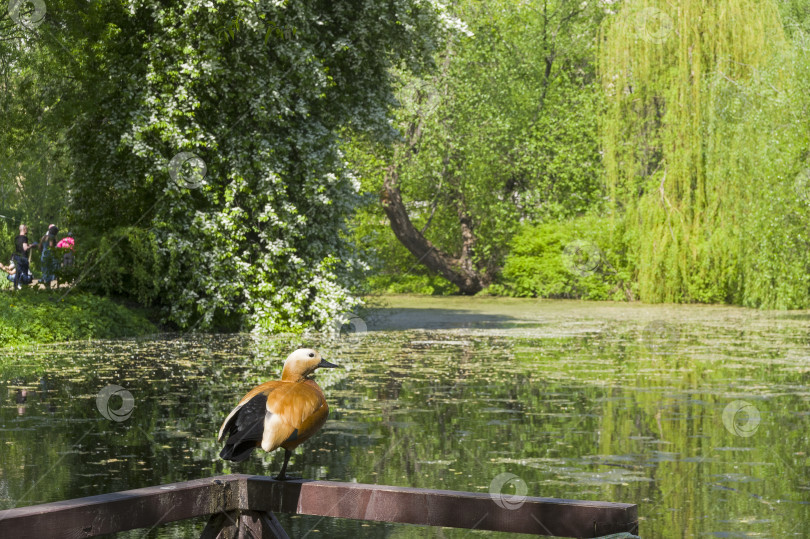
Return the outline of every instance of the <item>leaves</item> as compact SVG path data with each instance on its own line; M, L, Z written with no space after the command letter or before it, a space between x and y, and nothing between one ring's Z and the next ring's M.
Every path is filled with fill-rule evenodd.
M408 149L392 155L385 146L353 137L352 163L362 171L366 189L376 193L382 184L378 166L399 165L401 190L413 222L438 248L454 257L462 253L462 221L470 223L473 239L471 264L481 273L491 276L502 263L510 240L522 219L535 219L546 216L565 217L581 212L598 202L601 191L597 127L600 104L594 61L595 38L604 12L595 8L582 9L580 4L564 0L516 6L495 0L484 2L463 2L455 7L469 30L457 33L445 49L437 54L438 71L425 78L397 72L401 108L396 116L402 146ZM378 224L381 213L370 209L358 219L358 233L383 259L382 271L400 278L403 266L419 273L416 257L408 257L391 244L386 231ZM583 33L591 39L577 37Z
M370 0L315 4L297 3L261 5L248 0L232 2L134 0L121 3L92 3L64 0L49 4L47 28L58 39L34 41L37 54L70 57L70 83L62 90L73 111L64 147L71 195L64 198L86 247L96 249L86 276L104 291L159 305L166 320L181 327L208 328L223 320L242 328L300 328L307 324L322 324L354 305L352 272L362 267L345 233L345 222L358 203L357 182L343 161L337 132L348 125L371 134L389 132L387 110L393 101L388 70L394 66L426 70L441 39L441 5L405 0L382 3ZM198 174L188 174L192 155ZM74 64L94 69L73 69Z

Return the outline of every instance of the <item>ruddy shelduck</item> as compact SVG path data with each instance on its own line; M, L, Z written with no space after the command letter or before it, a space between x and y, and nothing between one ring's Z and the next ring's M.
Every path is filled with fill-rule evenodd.
M318 431L327 420L328 408L322 389L310 378L317 368L338 368L339 366L323 360L317 351L310 349L298 349L288 356L284 363L280 381L270 381L256 387L245 395L227 417L219 430L218 442L227 439L220 455L223 459L239 462L246 460L257 446L268 452L281 447L285 449L284 465L276 479L286 480L286 470L292 451Z

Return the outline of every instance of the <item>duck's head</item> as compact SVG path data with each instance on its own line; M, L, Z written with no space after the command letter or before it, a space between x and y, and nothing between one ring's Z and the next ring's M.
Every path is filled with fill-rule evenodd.
M316 350L304 348L295 351L288 356L284 363L282 374L282 380L295 382L306 380L317 368L339 368L338 365L325 361Z

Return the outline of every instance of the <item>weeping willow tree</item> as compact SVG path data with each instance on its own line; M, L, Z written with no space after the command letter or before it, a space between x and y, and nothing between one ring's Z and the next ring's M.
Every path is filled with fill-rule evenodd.
M603 30L600 55L601 75L608 103L602 126L605 165L609 193L618 218L624 219L637 275L641 300L659 302L727 302L785 308L807 306L810 241L805 230L810 217L801 195L810 185L802 180L807 160L807 122L801 109L802 89L796 84L797 54L784 32L777 5L771 0L680 0L670 3L658 0L629 0Z

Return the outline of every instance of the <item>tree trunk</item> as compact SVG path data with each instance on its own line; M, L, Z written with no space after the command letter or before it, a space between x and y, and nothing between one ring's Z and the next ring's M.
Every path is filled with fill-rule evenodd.
M381 195L381 203L397 238L417 259L421 263L431 270L438 273L457 286L462 294L472 295L478 292L491 281L490 276L480 274L474 270L472 259L472 249L475 239L469 218L460 208L459 213L462 236L462 253L457 259L437 249L412 223L402 200L398 184L399 174L395 157L393 163L388 167L383 184L383 191Z
M444 277L456 286L462 294L472 295L480 291L492 281L492 272L488 271L483 272L477 271L473 262L473 248L476 241L471 218L465 210L463 201L458 201L458 212L462 241L462 248L459 257L453 257L436 248L423 234L424 230L420 232L412 223L402 200L399 184L399 170L400 156L404 153L406 159L415 152L422 133L422 118L418 111L415 120L410 122L406 130L407 142L395 150L391 164L386 170L381 197L382 206L389 220L391 227L399 241L417 258L417 262ZM449 46L442 66L442 77L446 76L452 54ZM417 96L420 105L425 96ZM447 159L445 159L443 176L446 170ZM445 86L445 98L448 90Z

